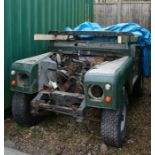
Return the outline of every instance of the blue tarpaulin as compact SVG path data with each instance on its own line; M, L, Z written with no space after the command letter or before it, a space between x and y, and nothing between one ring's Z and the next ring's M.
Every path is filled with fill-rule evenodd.
M100 26L99 24L90 22L84 22L73 29L69 27L67 27L66 26L65 31L105 31L122 32L132 32L134 34L139 36L140 38L138 43L139 43L143 50L143 73L145 77L150 76L151 68L151 34L149 30L145 28L144 28L139 25L135 23L122 23L114 25L108 26ZM93 37L91 36L80 36L83 37ZM93 38L96 39L98 38Z

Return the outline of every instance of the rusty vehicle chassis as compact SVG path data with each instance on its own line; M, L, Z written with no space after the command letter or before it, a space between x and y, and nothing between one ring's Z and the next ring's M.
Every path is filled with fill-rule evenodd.
M37 95L31 102L31 112L33 115L37 115L40 110L44 110L53 112L62 114L69 115L73 117L77 118L77 120L82 120L84 115L84 113L86 109L86 105L84 100L84 96L83 94L75 93L60 91L49 91L43 90L45 91L40 91Z

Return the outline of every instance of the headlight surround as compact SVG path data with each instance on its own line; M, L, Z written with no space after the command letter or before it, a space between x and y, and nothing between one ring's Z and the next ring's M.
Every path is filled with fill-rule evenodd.
M106 85L105 83L105 90L111 90L111 86L112 87L108 82Z
M88 92L89 96L93 99L95 99L100 100L103 96L104 95L103 88L101 86L97 85L91 85L90 87L89 85Z

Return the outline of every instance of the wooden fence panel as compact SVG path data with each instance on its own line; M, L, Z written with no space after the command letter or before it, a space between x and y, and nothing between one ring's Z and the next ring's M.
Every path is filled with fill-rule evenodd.
M139 24L149 29L151 29L151 2L149 1L123 1L121 2L106 2L100 3L96 2L94 5L94 21L102 25L106 26L122 22L134 22Z

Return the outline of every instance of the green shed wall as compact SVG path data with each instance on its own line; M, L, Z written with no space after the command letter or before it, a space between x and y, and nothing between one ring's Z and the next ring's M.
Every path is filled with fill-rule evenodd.
M36 33L48 33L49 30L62 30L68 26L73 27L85 21L92 21L93 15L93 0L4 0L4 24L5 28L4 37L4 52L5 66L4 71L5 69L4 77L5 75L4 92L5 96L4 97L5 101L4 106L6 111L11 105L11 94L9 86L10 84L10 68L13 61L23 58L43 53L48 51L48 42L40 41L34 41L32 36Z

